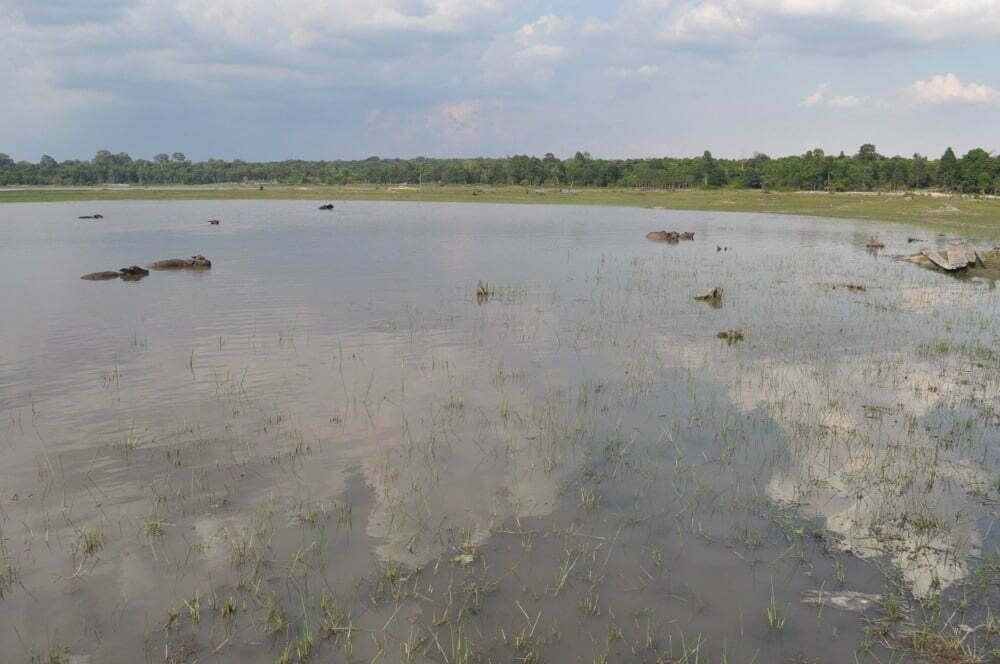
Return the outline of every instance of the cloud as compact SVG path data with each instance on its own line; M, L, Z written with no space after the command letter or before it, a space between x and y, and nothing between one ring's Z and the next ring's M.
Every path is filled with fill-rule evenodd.
M513 32L500 32L488 43L479 60L482 80L489 86L504 87L514 90L525 88L537 89L552 79L559 66L573 59L579 28L574 20L551 14L546 14L522 25Z
M715 44L746 33L750 31L753 19L749 13L741 12L738 3L730 3L729 7L711 2L695 2L687 5L669 21L660 35L661 39L667 41L706 43Z
M961 103L987 105L993 105L1000 104L1000 91L987 85L971 83L963 83L953 72L943 75L936 75L927 81L917 81L910 88L911 93L919 102L932 104L953 103Z
M531 45L517 51L513 56L522 60L543 61L547 61L551 62L565 59L569 53L568 49L562 46L543 43Z
M115 96L109 93L65 86L61 85L51 67L45 63L39 62L8 73L0 72L0 86L9 91L16 91L16 94L5 94L8 103L0 104L0 125L11 127L28 126L32 123L47 123L58 122L64 114L78 114L94 110L115 102Z
M923 43L980 37L988 38L1000 35L1000 2L994 0L738 0L730 3L755 16L791 20L809 20L824 19L846 24L867 25L889 36L913 42Z
M587 37L605 35L613 31L614 27L609 23L605 22L593 17L588 17L580 24L580 35Z
M689 0L685 2L670 2L663 0L622 0L613 18L603 21L594 21L592 25L604 32L613 31L623 37L647 39L690 49L704 48L713 51L751 51L761 48L852 54L897 47L913 47L934 43L988 40L1000 37L1000 0L764 0Z
M799 105L804 108L828 107L839 109L850 109L872 104L883 109L890 110L907 100L925 104L939 104L954 103L987 106L1000 106L1000 90L984 84L972 83L965 83L952 73L934 75L928 80L919 80L888 97L873 98L850 95L833 96L830 84L825 83L819 85L815 90L800 101Z
M814 107L821 104L824 100L829 89L829 84L824 83L819 85L815 91L803 99L800 103L801 106L807 108Z
M861 105L865 102L865 99L857 96L837 96L839 97L834 97L828 100L827 104L831 107L844 109L857 107Z
M539 18L535 21L521 27L514 35L514 40L518 47L513 56L523 60L557 61L564 59L568 56L569 50L565 43L565 39L572 27L570 22L553 14L549 14Z
M442 138L449 141L462 143L474 141L480 137L481 125L480 127L481 116L484 106L482 100L472 99L443 104L432 110L427 119L427 127Z
M72 155L107 146L146 152L168 142L190 154L256 156L447 153L451 141L493 154L529 149L574 151L578 149L700 151L710 142L716 150L796 147L802 137L784 129L765 134L714 121L701 109L733 103L755 105L757 129L787 103L778 95L760 95L774 85L807 93L816 70L823 79L850 80L867 90L897 90L892 102L965 102L987 106L996 103L994 89L940 77L912 84L913 78L894 79L864 63L874 49L901 48L917 54L926 45L1000 38L1000 0L617 0L606 4L495 0L300 0L292 9L277 0L0 0L0 87L11 104L0 104L1 149L34 158L41 152ZM842 110L843 125L829 129L855 139L848 109L873 107L881 101L823 85L797 102L805 109ZM810 69L779 64L791 53L810 56Z
M202 32L227 38L242 44L263 44L269 42L285 48L323 46L328 38L341 37L356 38L371 34L391 32L432 33L462 33L484 21L501 15L507 4L502 0L369 0L365 2L318 0L299 0L291 10L285 3L266 0L176 0L176 12L188 23Z
M632 78L646 78L654 76L660 72L659 66L645 64L635 67L609 67L608 72L612 77L625 79Z
M836 96L830 96L831 86L826 83L822 83L815 90L800 101L800 106L806 108L812 108L820 106L825 106L840 109L856 108L868 102L867 98L852 95Z

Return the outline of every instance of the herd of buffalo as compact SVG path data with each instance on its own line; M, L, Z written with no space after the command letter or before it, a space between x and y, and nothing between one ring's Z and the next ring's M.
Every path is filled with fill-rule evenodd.
M119 269L118 271L103 271L86 274L80 278L84 280L99 281L116 279L120 278L126 281L137 281L149 275L150 270L162 270L193 269L197 270L210 269L212 265L210 260L201 255L197 255L190 258L178 258L162 260L150 264L145 268L135 265Z
M177 258L161 260L150 264L145 268L135 265L121 268L116 271L102 271L85 274L80 279L91 281L104 281L118 279L126 281L138 281L149 275L150 270L171 270L186 269L201 270L210 269L212 265L211 261L202 255L196 255L189 258ZM97 213L79 216L78 219L98 220L104 218L102 214ZM335 206L331 203L320 205L319 210L333 210ZM211 219L207 221L211 225L220 225L221 221L217 219Z

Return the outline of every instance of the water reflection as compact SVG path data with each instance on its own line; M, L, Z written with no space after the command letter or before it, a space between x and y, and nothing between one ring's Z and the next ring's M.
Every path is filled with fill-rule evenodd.
M594 643L528 640L556 660L630 653L648 629L679 638L673 615L683 615L684 630L716 639L704 648L717 656L736 637L745 651L779 659L787 648L848 656L862 625L835 617L821 629L788 631L783 640L737 624L776 601L795 619L815 623L814 609L799 608L798 592L839 577L854 555L889 566L916 597L929 597L964 579L988 544L1000 382L994 332L997 292L864 254L868 225L781 217L573 208L342 203L331 216L308 202L106 203L101 224L78 224L67 205L0 206L0 278L22 287L0 291L0 368L2 565L0 614L20 630L46 616L77 653L103 661L133 661L167 620L165 651L215 647L225 657L274 662L275 652L250 646L269 639L281 650L295 629L266 624L312 611L325 618L334 592L370 632L368 659L410 637L393 631L394 611L375 600L389 596L423 630L450 629L452 575L480 573L482 588L502 587L502 599L476 599L483 643L506 654L526 656L493 632L523 617L511 597L565 626L601 617ZM200 254L213 260L210 272L155 274L125 289L79 281L79 275L97 267ZM808 555L808 576L785 550L807 519L819 520L830 538ZM646 611L634 638L602 646L615 615L599 602ZM645 233L659 227L692 229L697 241L647 243ZM859 564L845 582L878 592L881 577ZM879 232L889 251L906 244L906 228ZM757 572L759 558L778 571L764 589ZM0 646L17 648L17 633L4 629ZM739 344L716 337L727 329L745 333ZM195 598L214 616L195 621ZM419 586L403 570L427 573ZM208 229L205 218L225 218L226 224ZM694 299L718 287L725 297ZM328 636L345 648L341 630Z

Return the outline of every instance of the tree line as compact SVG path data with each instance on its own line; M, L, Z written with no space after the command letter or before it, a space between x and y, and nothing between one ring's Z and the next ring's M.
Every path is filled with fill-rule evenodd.
M865 144L854 155L829 155L817 149L801 155L773 158L761 153L742 159L716 159L708 151L696 158L594 159L586 152L578 152L570 159L559 159L550 153L542 157L519 155L500 158L442 159L422 158L313 161L293 160L266 162L212 160L192 162L181 152L157 154L150 160L101 149L91 160L68 160L60 162L45 154L38 162L16 161L0 152L0 185L84 185L117 184L158 185L244 183L303 184L434 184L507 185L574 187L710 188L852 191L898 191L930 188L980 194L1000 194L1000 157L976 148L959 158L950 147L938 160L917 154L910 157L880 155L873 144Z

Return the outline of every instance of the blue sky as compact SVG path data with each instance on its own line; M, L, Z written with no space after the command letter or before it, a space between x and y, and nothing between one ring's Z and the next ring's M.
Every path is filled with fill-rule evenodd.
M180 151L195 159L363 158L369 156L497 156L516 153L572 155L577 149L608 157L700 154L705 148L720 156L800 153L812 148L854 152L862 142L874 142L884 154L921 152L937 157L946 147L1000 149L1000 0L634 0L566 2L459 0L0 0L0 151L19 159L90 157L97 149L128 152L135 157Z

